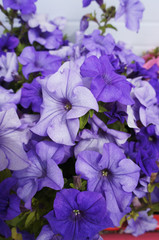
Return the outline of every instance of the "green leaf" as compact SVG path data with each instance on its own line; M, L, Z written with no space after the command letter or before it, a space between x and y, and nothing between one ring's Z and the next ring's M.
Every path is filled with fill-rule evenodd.
M150 183L149 185L148 183L148 192L152 193L155 187L155 185Z
M30 225L35 221L35 211L34 211L32 212L31 212L28 216L26 220L25 225L26 228Z
M102 107L104 106L99 105L99 111L98 112L102 113L107 111L106 108Z
M18 234L16 228L12 228L11 233L12 231L12 239L17 240L23 240L22 236L19 232Z
M80 119L80 129L84 129L84 128L88 121L89 116L89 112L87 112L84 116L80 117L79 121Z
M75 187L73 183L70 183L70 187L75 189Z
M1 182L6 179L6 178L11 177L11 173L9 169L6 169L0 172L0 182Z
M92 118L94 113L94 110L90 110L89 113L90 114L90 118Z
M106 28L110 28L116 30L117 32L117 28L115 27L111 24L107 24L106 27Z

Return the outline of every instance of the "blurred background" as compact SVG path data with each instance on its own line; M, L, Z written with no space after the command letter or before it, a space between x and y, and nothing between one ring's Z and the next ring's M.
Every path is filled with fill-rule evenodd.
M141 0L145 7L145 11L143 17L140 27L139 34L126 29L123 20L117 21L111 23L118 29L117 33L115 30L109 30L109 31L117 41L124 41L127 45L130 48L140 56L144 51L149 50L159 45L159 0ZM92 2L90 6L86 8L82 8L82 0L38 0L36 4L37 8L37 12L43 14L48 14L50 20L56 18L54 17L62 16L66 17L67 21L66 27L65 27L64 31L73 42L75 39L75 33L79 28L79 23L82 16L95 10L97 12L97 16L99 16L101 12L96 3ZM113 5L117 7L119 4L119 0L105 0L105 2L109 6ZM98 28L96 24L91 23L89 30L85 33L91 33L92 29ZM0 11L0 20L4 22L6 20ZM0 33L1 35L3 30L0 26ZM0 0L0 4L2 4L2 0Z

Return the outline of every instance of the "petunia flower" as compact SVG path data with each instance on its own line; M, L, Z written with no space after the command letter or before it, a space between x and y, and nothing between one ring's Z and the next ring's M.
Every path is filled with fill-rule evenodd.
M40 72L44 75L46 75L54 73L57 71L61 64L61 58L57 56L50 55L47 51L36 51L33 47L27 46L29 47L25 47L22 52L18 59L19 61L23 66L22 71L26 79L29 75L31 73Z
M88 192L90 191L81 192L75 189L63 189L62 191L58 192L54 201L54 210L50 212L46 215L46 219L47 219L54 233L62 235L62 240L80 240L91 239L100 231L105 228L109 227L113 225L110 219L107 215L105 205L105 200L100 193Z
M42 103L42 93L41 86L35 78L30 84L28 83L24 83L23 85L21 97L20 103L24 108L28 108L31 105L33 111L36 112L40 112L40 106Z
M27 155L28 155L29 163L30 165L23 171L24 170L16 171L14 173L14 177L18 179L18 187L17 192L18 196L26 202L29 202L36 193L36 192L41 190L44 187L49 187L53 189L58 190L62 189L64 182L62 174L62 172L58 166L53 159L49 158L47 158L47 152L45 152L45 156L42 158L39 157L37 153L33 150L30 150ZM45 151L45 148L43 148L43 144L40 144L40 146L41 150Z
M21 95L21 90L20 90L15 93L14 93L12 89L10 89L8 90L0 86L0 111L6 110L12 108L17 109L17 105L20 101Z
M133 31L134 31L138 32L140 25L140 20L141 20L143 15L144 7L141 1L139 0L120 0L120 5L116 13L116 17L115 15L116 20L122 16L123 15L125 15L125 24L127 28Z
M131 160L126 158L126 157L121 149L113 143L106 143L103 147L103 154L93 151L84 151L79 154L76 163L76 173L82 177L82 178L87 180L88 188L89 191L101 192L106 199L107 206L106 207L110 214L116 214L116 216L125 210L129 205L132 199L132 192L136 187L138 183L140 168ZM113 216L113 220L114 219L114 215Z
M50 226L48 225L44 225L39 235L36 239L37 240L45 240L43 239L52 240L62 240L62 236L58 234L54 234Z
M86 7L90 5L90 4L93 0L83 0L83 7ZM103 4L103 0L95 0L99 5L102 5Z
M136 237L142 234L143 234L148 231L152 231L155 230L155 229L157 225L157 220L153 218L152 214L151 216L149 216L147 215L147 211L140 211L139 214L138 218L136 220L132 219L132 218L128 220L128 225L124 231L126 233L130 233L134 236Z
M91 109L98 111L98 105L93 95L90 90L83 86L82 81L80 75L71 69L64 67L68 65L66 62L66 65L61 67L58 72L50 76L46 79L41 79L42 87L43 99L43 103L41 109L41 115L40 119L36 125L32 129L33 132L41 136L48 136L57 143L68 145L73 145L76 138L79 127L79 118L87 113Z
M15 50L13 49L17 47L19 43L19 39L13 36L8 33L6 35L2 35L2 37L0 39L0 56L2 53L3 55L5 51L10 51L8 52L12 51L11 52Z
M29 41L32 45L35 42L37 42L42 45L47 49L57 49L62 45L63 41L63 36L62 32L58 29L56 29L52 32L47 32L49 31L42 32L40 28L38 26L37 28L33 28L28 31L28 35Z
M17 0L19 1L15 0L17 1L13 0L3 0L3 3L4 9L10 8L16 10L20 10L22 14L30 14L35 12L36 10L35 2L38 0Z
M121 103L126 105L133 104L133 101L130 96L131 86L129 82L127 81L125 76L117 74L114 69L107 55L104 55L99 58L92 56L86 59L81 67L81 75L84 77L90 77L92 80L91 86L91 90L94 95L98 101L109 102L113 102L117 101Z
M12 170L18 170L26 168L28 165L28 160L25 150L24 152L23 144L28 142L26 141L28 141L25 131L21 130L20 129L21 123L19 119L15 110L15 109L12 108L8 110L0 112L0 171L1 171L6 168L8 168Z
M14 80L15 75L17 75L18 67L18 62L16 54L13 52L8 52L4 55L1 55L0 60L0 80L3 80L7 82L10 82Z
M99 51L105 54L110 54L112 53L115 46L115 42L114 39L111 34L107 34L106 36L102 36L99 30L94 30L92 34L89 36L84 37L82 42L85 48L90 51L101 50Z

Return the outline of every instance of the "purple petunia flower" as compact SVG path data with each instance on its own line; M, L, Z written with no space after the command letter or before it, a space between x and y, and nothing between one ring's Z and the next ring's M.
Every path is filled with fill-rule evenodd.
M10 8L16 10L20 10L22 14L26 14L26 15L28 14L35 13L36 9L35 2L38 0L3 0L3 3L4 9Z
M9 238L11 235L11 231L8 225L1 219L0 220L0 235L4 236L5 238Z
M131 86L129 82L127 81L125 76L117 74L111 64L106 54L98 59L97 57L93 56L86 58L86 59L81 67L81 75L84 77L88 77L92 78L91 89L92 92L98 101L109 102L113 102L117 101L121 103L127 105L131 104L130 105L134 103L130 96Z
M90 5L90 4L93 0L83 0L83 7L86 7ZM95 0L99 5L102 5L103 4L103 0Z
M15 47L16 48L17 47L19 43L19 39L13 36L8 33L6 35L2 35L2 37L0 39L0 55L2 54L6 51L13 51Z
M6 110L12 108L17 109L17 105L20 101L21 95L21 90L17 91L15 94L12 89L10 89L8 90L0 86L0 111Z
M133 31L134 31L138 32L140 24L140 20L142 19L144 8L143 4L139 1L141 0L120 0L120 5L118 10L117 10L115 18L117 19L121 17L123 15L125 15L125 23L127 28Z
M25 47L22 52L18 59L19 59L19 61L23 66L22 71L26 79L29 75L31 73L40 72L44 75L46 75L54 73L57 71L61 64L61 58L57 56L50 55L47 51L37 51L33 48L35 47Z
M24 108L28 108L31 105L33 111L38 112L40 112L40 106L42 103L42 93L41 86L38 82L37 79L34 79L31 84L27 83L24 83L23 85L21 98L20 103Z
M40 28L39 27L28 30L28 35L29 41L32 45L35 42L37 42L44 46L47 49L58 49L63 42L63 36L62 32L58 29L56 29L52 32L47 32L49 31L42 32Z
M48 225L44 225L39 235L36 240L45 240L43 239L48 240L62 240L62 236L58 234L54 234L50 226Z
M111 215L115 213L117 219L117 215L124 211L129 205L132 199L132 192L136 187L138 183L140 168L131 160L126 158L122 150L117 146L113 143L106 143L103 147L103 155L97 152L93 151L84 151L79 154L76 163L76 173L83 178L87 180L88 188L89 191L101 192L106 199L106 206ZM117 222L113 215L113 222Z
M0 60L0 80L5 80L3 81L9 82L13 81L15 76L17 75L18 67L18 62L16 54L13 52L7 52L6 55L1 55Z
M0 198L0 219L5 220L10 220L14 218L20 214L21 213L19 205L20 205L20 199L17 195L13 194L10 193L11 189L15 186L16 182L16 180L12 178L7 178L1 182L0 185L0 193L1 191Z
M40 158L37 150L37 154L35 151L31 150L28 153L29 165L30 163L29 167L24 170L14 172L14 178L15 176L18 180L18 187L17 192L18 196L26 202L30 201L37 191L39 191L44 187L49 187L53 189L58 190L62 189L64 182L62 174L62 172L53 159L49 158L48 157L47 152L44 152L43 157L44 158ZM45 148L43 148L43 144L40 144L41 151L45 151Z
M102 36L99 30L94 30L92 34L89 36L85 36L82 43L87 50L91 51L100 50L100 52L104 53L105 54L111 54L115 46L115 42L111 34L107 34L106 36Z
M90 123L92 127L91 130L87 129L85 129L81 132L79 133L79 137L80 141L78 143L75 147L74 152L76 157L81 151L88 150L96 151L102 154L103 150L103 146L105 142L106 143L112 142L120 146L120 145L125 143L130 136L130 134L124 132L118 131L114 129L110 129L106 126L104 122L102 122L95 114L90 120L89 118L89 123Z
M54 233L61 234L64 240L75 240L73 239L79 240L92 239L98 232L107 227L113 226L113 225L110 219L107 215L105 205L105 200L100 193L88 192L90 191L81 192L75 189L64 189L57 193L54 202L54 210L50 212L46 215L46 219L47 219Z
M67 63L61 67L58 72L51 76L46 79L42 79L43 104L41 110L41 117L39 121L32 129L33 132L41 136L48 136L57 143L68 145L73 145L76 138L79 127L79 120L78 118L84 115L91 109L98 111L98 105L93 95L90 90L83 86L82 81L79 74L71 69L65 67Z
M153 218L152 214L151 216L149 216L147 215L147 211L143 211L139 212L139 215L137 219L135 220L131 218L132 219L128 220L128 225L124 231L126 233L130 233L134 236L136 237L142 234L143 234L148 231L152 231L155 230L155 229L157 225L157 220Z
M23 143L27 143L28 140L25 131L20 130L21 123L19 119L15 110L15 109L12 108L7 111L4 111L0 112L0 171L1 171L6 168L8 168L12 170L18 170L26 168L28 165L28 159L26 153L23 148Z

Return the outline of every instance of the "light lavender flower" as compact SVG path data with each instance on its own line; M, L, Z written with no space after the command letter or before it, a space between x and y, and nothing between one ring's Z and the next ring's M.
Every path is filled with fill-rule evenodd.
M26 132L19 129L21 125L21 123L19 119L15 110L15 109L12 108L7 111L4 111L0 112L0 171L5 170L3 169L8 168L12 170L18 170L26 168L28 165L28 160L26 152L25 152L23 147L23 143L27 143L28 139L27 140Z
M42 80L43 103L41 109L41 116L39 121L32 129L33 132L41 136L48 136L57 143L69 145L73 145L76 138L79 127L79 120L78 118L84 115L91 109L98 111L98 105L93 95L90 90L83 86L82 81L79 74L71 69L62 66L57 73L47 78Z

